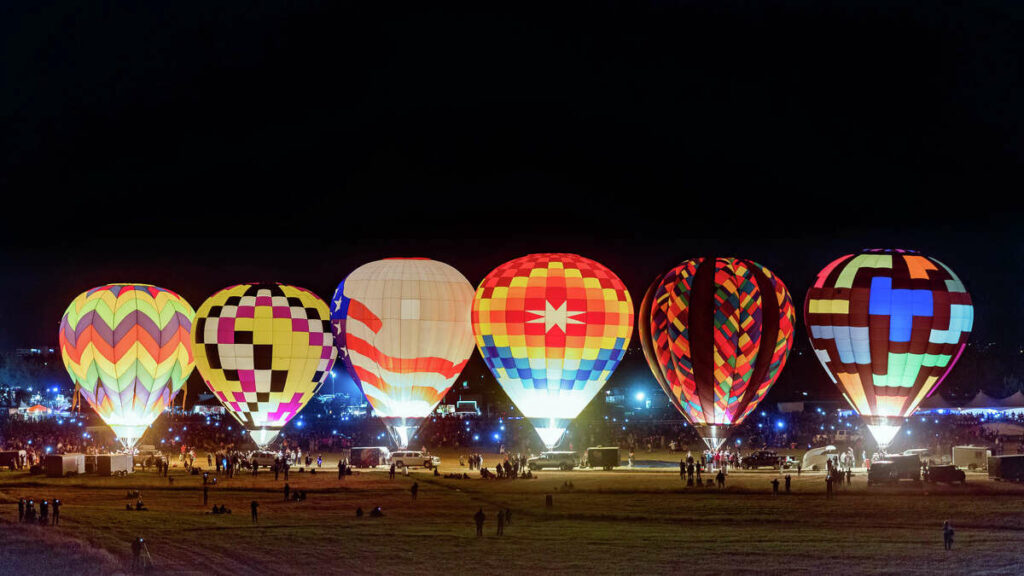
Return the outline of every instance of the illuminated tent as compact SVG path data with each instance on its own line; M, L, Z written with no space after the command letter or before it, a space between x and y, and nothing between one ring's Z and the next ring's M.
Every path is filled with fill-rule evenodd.
M27 408L26 412L34 414L46 413L50 410L44 406L40 404Z
M331 303L331 320L342 362L358 384L377 415L383 419L395 443L402 448L408 447L410 435L440 402L466 364L475 346L469 317L474 293L473 287L459 271L445 263L423 258L391 258L366 264L356 269L338 286Z
M175 293L165 289L143 284L109 284L84 292L71 303L61 321L59 339L64 364L81 394L110 428L126 448L132 448L147 428L167 408L186 381L194 366L189 333L194 313L189 303Z
M199 308L191 335L197 367L207 385L234 418L247 429L258 446L264 448L277 437L280 431L313 397L330 371L337 355L326 304L312 292L303 288L275 283L251 283L226 288L207 299Z
M734 258L698 258L688 260L656 279L647 292L641 306L642 316L639 323L644 353L655 376L672 403L694 427L712 450L720 449L731 426L741 423L756 407L780 375L792 346L795 321L795 310L788 292L782 281L768 269L752 261Z
M832 262L821 271L807 294L804 313L812 347L826 371L853 408L862 416L882 451L886 448L902 424L941 383L963 351L973 325L973 308L970 297L954 272L939 261L909 250L867 250L860 253L846 255Z
M633 305L626 287L614 273L595 261L573 254L533 254L502 264L484 278L476 292L472 309L472 323L477 345L485 362L520 412L531 421L548 450L557 444L569 423L578 415L604 385L622 359L633 331Z

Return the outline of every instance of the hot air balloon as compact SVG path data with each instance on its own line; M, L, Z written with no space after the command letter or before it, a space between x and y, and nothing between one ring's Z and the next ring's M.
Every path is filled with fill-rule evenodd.
M919 404L939 386L963 351L973 325L973 308L970 297L958 277L945 265L916 251L875 249L846 255L832 262L821 271L807 294L804 313L812 347L826 371L850 404L862 417L881 449L885 450L903 423L903 419L912 415Z
M640 332L644 353L656 378L674 405L697 431L711 450L718 450L727 437L730 427L741 423L756 407L780 375L792 346L795 321L795 310L788 292L782 281L768 269L753 261L734 258L697 258L685 261L654 281L641 304Z
M448 391L472 354L474 342L469 316L474 294L473 287L459 271L445 263L423 258L392 258L365 264L354 271L338 286L331 303L332 326L343 364L358 384L377 415L383 419L393 439L400 448L406 448L411 434L434 409Z
M477 345L485 362L520 412L530 420L549 450L556 445L567 427L604 385L624 356L633 329L633 305L625 285L611 270L596 262L576 254L530 254L499 266L483 279L473 300L472 323Z
M303 288L275 283L249 283L226 288L207 299L199 308L191 335L198 369L207 385L234 418L249 431L252 438L261 449L273 441L284 426L301 411L321 386L337 357L327 306L317 295Z
M187 301L169 290L142 284L109 284L91 289L75 298L65 312L60 325L59 343L64 363L79 392L111 429L126 449L132 449L147 428L171 403L176 394L184 385L194 366L189 333L194 313Z

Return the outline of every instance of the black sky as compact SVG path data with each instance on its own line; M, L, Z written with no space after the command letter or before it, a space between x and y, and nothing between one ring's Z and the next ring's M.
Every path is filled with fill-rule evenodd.
M944 261L962 277L978 308L974 339L1023 343L1021 281L1022 60L1024 6L1010 1L948 6L906 2L635 2L512 4L293 3L90 3L58 2L5 3L0 9L0 177L5 206L0 257L0 349L56 343L57 325L67 304L77 293L104 282L145 281L178 291L196 307L216 289L247 280L275 280L309 287L326 299L345 274L366 261L397 255L429 256L453 264L474 284L501 262L534 251L571 251L596 259L619 274L638 300L652 276L689 257L711 254L743 256L765 264L785 280L799 305L815 272L839 255L867 247L911 247Z

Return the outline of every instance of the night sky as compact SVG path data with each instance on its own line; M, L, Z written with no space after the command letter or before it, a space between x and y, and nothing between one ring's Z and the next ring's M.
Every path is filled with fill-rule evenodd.
M274 280L307 287L328 299L339 281L361 263L389 256L426 256L453 264L475 285L496 265L529 252L575 251L615 270L638 302L653 276L688 258L711 254L752 258L783 277L799 307L815 273L839 255L869 247L914 248L945 262L962 278L976 304L975 342L1024 343L1019 230L1024 118L1024 38L1012 25L1024 18L1024 4L1010 2L948 7L902 2L633 2L462 5L245 2L232 9L195 1L162 4L44 2L6 3L0 9L0 184L5 204L0 257L0 350L56 343L60 316L76 294L108 281L153 283L179 292L196 307L217 289L243 281ZM797 349L808 349L801 321Z

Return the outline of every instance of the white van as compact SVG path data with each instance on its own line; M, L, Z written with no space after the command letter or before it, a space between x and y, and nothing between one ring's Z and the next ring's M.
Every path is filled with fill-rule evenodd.
M417 450L401 450L391 453L388 459L388 464L394 464L397 468L422 466L428 469L432 469L440 464L440 458Z

